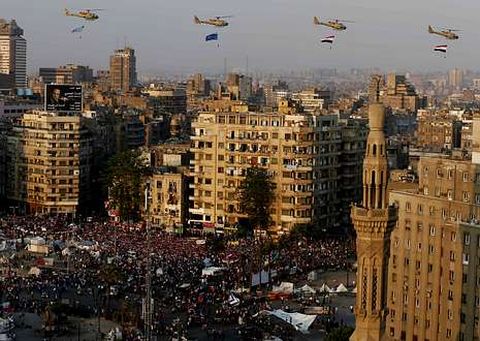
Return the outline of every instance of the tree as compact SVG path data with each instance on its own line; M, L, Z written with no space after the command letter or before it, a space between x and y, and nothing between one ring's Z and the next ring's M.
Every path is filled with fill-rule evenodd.
M276 187L270 176L264 168L252 167L247 170L246 176L243 180L238 190L238 196L240 204L240 208L241 212L247 215L253 229L258 229L267 230L271 224L270 207L274 199L274 192Z
M334 329L329 333L325 339L327 341L348 341L354 330L354 328L347 326L343 325Z
M108 162L104 182L107 188L109 197L109 201L110 206L118 210L122 220L135 219L138 217L140 205L142 204L144 198L142 188L143 178L147 173L147 169L139 151L125 151L115 156Z

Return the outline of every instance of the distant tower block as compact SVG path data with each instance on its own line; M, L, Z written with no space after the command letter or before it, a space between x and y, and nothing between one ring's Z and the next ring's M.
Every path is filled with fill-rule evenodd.
M180 133L180 129L181 127L179 118L177 116L173 116L170 123L170 133L172 137L175 137L179 135Z
M397 219L397 208L388 206L387 184L388 180L388 165L386 151L386 142L384 134L385 109L383 105L378 103L371 103L369 107L369 120L370 130L367 141L367 148L364 160L363 175L363 200L361 205L356 205L352 207L351 217L357 234L357 296L355 309L356 323L356 328L350 339L352 341L375 341L383 339L385 330L387 293L387 271L390 248L390 237Z

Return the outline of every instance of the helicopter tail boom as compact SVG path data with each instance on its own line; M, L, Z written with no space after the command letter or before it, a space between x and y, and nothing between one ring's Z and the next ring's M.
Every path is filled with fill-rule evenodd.
M194 16L194 23L199 24L203 23L202 22L197 16Z
M432 34L437 32L431 27L433 26L429 25L428 28L428 32Z
M316 25L320 25L321 23L317 16L314 16L313 21L314 24Z

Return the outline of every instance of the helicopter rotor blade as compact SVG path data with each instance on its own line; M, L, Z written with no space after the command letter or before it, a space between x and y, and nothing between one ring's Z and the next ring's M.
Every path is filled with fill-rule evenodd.
M228 15L224 16L216 16L217 19L231 18L235 16L232 15Z
M336 19L329 19L327 20L336 21L340 23L355 23L355 21L347 20L338 19L334 18Z

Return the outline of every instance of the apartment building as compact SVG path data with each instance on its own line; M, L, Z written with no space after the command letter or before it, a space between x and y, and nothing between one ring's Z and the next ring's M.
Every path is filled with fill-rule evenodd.
M240 212L237 200L237 191L249 167L257 166L267 168L276 186L275 200L271 208L272 230L279 231L288 231L299 225L316 224L325 229L337 227L341 224L339 205L344 198L340 195L343 174L341 172L342 135L337 116L320 116L296 113L283 108L280 112L262 113L244 111L234 112L201 112L193 126L192 144L194 179L192 186L194 190L190 210L191 221L213 227L233 226L238 223L242 223L246 217ZM282 108L286 103L279 103Z
M64 116L54 113L39 111L35 111L23 115L14 125L7 138L7 185L6 190L7 198L16 203L26 212L35 214L39 213L52 214L76 214L90 199L90 174L92 165L93 147L93 141L91 135L84 125L83 119L78 116Z
M479 313L480 302L477 290L478 244L478 235L479 227L476 219L480 216L480 165L472 163L470 159L455 159L451 157L422 157L418 163L419 189L409 190L391 190L390 195L390 203L395 204L399 209L398 223L392 234L389 267L387 337L394 340L478 340L478 323L474 320Z

